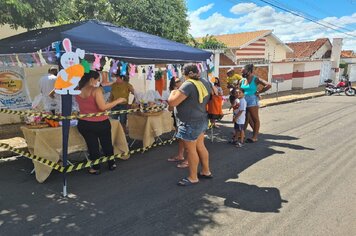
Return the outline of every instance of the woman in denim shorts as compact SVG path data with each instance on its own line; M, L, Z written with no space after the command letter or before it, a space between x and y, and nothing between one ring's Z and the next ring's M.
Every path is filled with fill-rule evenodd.
M212 178L209 165L209 154L204 143L204 133L208 127L208 117L206 109L206 106L210 98L212 87L208 81L201 79L198 69L196 65L189 65L184 68L184 73L186 80L180 87L179 89L172 91L169 97L168 102L171 107L175 107L175 115L177 119L177 132L176 137L183 141L186 152L189 165L189 176L180 180L178 183L179 186L187 186L199 183L199 178ZM198 172L198 166L200 162L202 167L200 172Z
M255 76L253 72L254 68L253 64L247 64L242 71L242 75L243 79L240 82L240 86L245 92L245 98L247 105L247 115L246 113L248 119L246 119L245 128L249 122L253 130L253 134L252 138L248 138L245 142L255 143L258 139L258 135L260 127L259 110L259 104L260 94L270 89L271 88L271 84ZM261 85L263 88L259 90L257 86Z

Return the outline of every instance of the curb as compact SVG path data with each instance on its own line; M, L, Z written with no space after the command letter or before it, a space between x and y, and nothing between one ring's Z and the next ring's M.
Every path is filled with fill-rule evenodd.
M299 98L289 99L291 100L280 101L274 102L264 105L260 106L260 108L269 107L269 106L273 106L277 105L290 103L298 101L306 100L319 97L325 96L325 95L323 92L322 94L318 94L310 96L303 97Z
M306 100L319 97L325 96L324 92L319 94L317 94L309 96L301 97L288 100L272 102L270 103L265 105L261 105L260 108L264 108L266 107L279 105L283 104L292 103L298 101ZM224 113L224 115L229 115L233 113L231 112L226 112L228 113ZM226 108L222 110L228 110Z

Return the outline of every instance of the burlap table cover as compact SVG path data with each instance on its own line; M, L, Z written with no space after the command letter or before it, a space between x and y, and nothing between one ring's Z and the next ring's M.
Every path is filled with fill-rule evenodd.
M29 149L30 153L40 157L42 157L51 161L58 162L60 158L62 151L62 127L55 128L51 128L31 129L27 127L23 126L21 129L23 133ZM112 132L112 137L114 150L114 154L118 154L130 151L129 150L125 134L121 125L119 121L111 120ZM76 127L71 127L69 134L68 153L72 153L87 150L86 144L84 139L81 135ZM49 176L52 170L51 168L35 161L33 161L34 165L36 178L39 183L43 183ZM125 157L122 157L122 159L128 159L129 155Z
M164 133L170 132L174 129L173 124L173 120L171 116L171 112L163 111L160 115L150 116L143 116L133 113L128 114L128 122L129 138L137 140L143 140L143 147L146 147L154 143L156 137L160 136Z

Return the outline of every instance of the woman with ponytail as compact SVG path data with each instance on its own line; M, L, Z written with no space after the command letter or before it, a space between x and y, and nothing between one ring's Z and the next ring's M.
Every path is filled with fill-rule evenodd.
M207 80L201 79L200 74L196 65L189 65L184 68L184 74L186 78L185 82L177 89L173 90L168 98L168 102L171 107L175 107L175 113L177 120L177 132L176 137L183 141L186 152L189 165L189 176L180 180L178 183L179 186L189 186L199 183L199 178L211 179L213 177L210 171L209 162L209 154L204 143L204 133L208 127L208 115L206 110L206 106L209 100L212 89L211 85ZM198 172L198 166L200 162L202 167L200 172Z
M84 138L89 152L89 159L94 161L101 156L100 151L99 140L105 156L109 156L113 155L113 150L111 134L111 124L107 115L92 117L80 118L78 122L78 130ZM81 91L80 95L76 96L76 100L79 106L80 114L85 114L102 112L108 110L117 105L126 102L127 99L121 98L106 104L104 97L102 88L100 86L99 73L95 71L91 71L85 74L79 83L79 88ZM93 165L89 170L89 174L100 174L100 165ZM113 171L116 167L115 160L108 161L108 169Z

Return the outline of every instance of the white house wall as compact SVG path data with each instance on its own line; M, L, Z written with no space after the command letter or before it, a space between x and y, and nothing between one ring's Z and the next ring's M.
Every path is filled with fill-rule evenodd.
M280 43L271 36L267 36L266 39L266 55L265 59L269 60L270 61L281 61L285 59L286 59L286 50L285 46Z
M332 49L331 45L328 43L326 43L312 55L311 59L321 59L322 57L327 51Z
M292 81L293 63L289 62L284 62L286 63L272 63L272 80L275 79L281 79L285 80L283 82L278 84L278 90L281 91L288 91L292 89ZM276 83L272 83L271 93L277 92L276 91L277 88Z
M298 62L294 64L293 71L293 78L292 87L295 88L300 88L304 89L309 88L314 88L319 86L320 76L320 72L322 61L307 61L305 62Z

